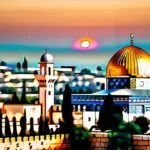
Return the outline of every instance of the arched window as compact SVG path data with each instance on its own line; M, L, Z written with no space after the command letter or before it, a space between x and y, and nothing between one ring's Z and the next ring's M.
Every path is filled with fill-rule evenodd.
M51 75L51 68L49 66L48 69L49 75Z
M86 105L83 106L83 111L86 111Z
M95 107L95 111L100 111L101 107L101 105L97 104Z
M82 106L78 105L78 111L81 111L81 107Z
M74 104L73 107L73 111L76 111L76 108Z
M91 103L88 107L88 111L95 111L95 106L92 104Z
M44 68L43 66L41 70L42 70L42 75L46 74L45 73Z

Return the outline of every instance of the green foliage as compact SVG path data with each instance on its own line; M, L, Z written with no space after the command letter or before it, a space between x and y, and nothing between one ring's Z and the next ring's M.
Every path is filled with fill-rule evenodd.
M6 86L1 88L0 89L3 94L13 94L15 91L14 87L9 87Z
M131 134L134 134L135 131L137 134L142 134L142 130L140 126L133 121L132 120L129 124L129 127L133 129L132 131L133 133Z
M82 140L87 139L91 136L91 132L90 132L86 130L82 127L73 126L75 127L71 128L71 130L70 130L72 135L75 135L72 137L75 137L75 139L79 139L77 140L82 139L84 139Z
M70 132L70 139L71 149L74 150L82 150L84 146L84 150L86 150L90 149L90 145L89 138L91 135L91 133L83 128L84 127L80 127L74 126L75 127L71 128L69 134Z
M142 131L142 134L146 133L149 129L148 125L150 124L149 118L148 120L147 118L143 116L140 116L136 118L135 124L139 125Z
M38 101L38 97L36 96L26 96L26 99L28 103L34 104L36 100L37 101Z
M141 128L136 124L133 122L128 123L124 122L120 122L118 126L117 127L112 129L113 130L109 132L108 135L108 136L110 140L111 145L114 149L118 149L121 148L119 149L124 150L126 148L127 150L127 148L132 146L132 135L135 134L141 134L142 132L141 133Z

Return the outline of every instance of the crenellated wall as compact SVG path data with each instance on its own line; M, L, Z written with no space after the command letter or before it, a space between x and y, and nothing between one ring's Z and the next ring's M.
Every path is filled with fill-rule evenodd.
M55 150L53 149L62 150L70 150L69 138L69 134L57 134L55 135L46 135L46 137L42 136L35 136L23 137L23 140L22 137L17 137L17 139L13 138L15 137L9 138L4 138L6 139L0 138L0 150L23 150L44 150L42 149L49 150ZM108 134L106 133L96 133L92 132L91 136L89 139L91 143L91 150L107 150L108 145L109 141ZM133 147L128 149L129 150L133 149L136 150L150 150L150 136L148 135L133 135Z
M35 136L23 137L23 140L22 137L17 137L17 139L13 138L15 137L10 138L6 138L4 139L0 138L0 150L6 150L8 149L6 148L11 148L7 150L10 150L39 150L43 150L44 147L47 150L52 150L58 148L56 149L62 150L60 149L66 150L70 148L69 139L68 140L69 136L68 134L58 134L54 135L46 135L46 137L42 136Z

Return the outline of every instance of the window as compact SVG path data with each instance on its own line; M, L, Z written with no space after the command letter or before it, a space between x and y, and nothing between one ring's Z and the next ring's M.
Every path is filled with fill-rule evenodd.
M90 122L91 121L91 117L88 117L88 121Z
M49 75L51 75L51 68L49 66L48 69Z
M51 95L51 91L49 91L48 94Z
M83 108L84 111L86 111L86 105L84 105Z
M44 75L45 74L44 69L44 67L42 67L41 72L42 70L42 75Z

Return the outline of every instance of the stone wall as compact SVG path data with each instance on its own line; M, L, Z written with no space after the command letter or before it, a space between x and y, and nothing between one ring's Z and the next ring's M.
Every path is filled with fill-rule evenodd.
M23 137L23 140L22 137L17 137L17 139L13 138L15 137L10 138L6 138L4 139L0 138L0 150L44 150L42 149L48 150L52 150L57 149L62 150L66 150L70 149L69 138L68 140L69 136L68 134L58 134L54 135L46 135L46 137L42 136L35 136Z
M69 135L67 134L58 134L54 135L47 135L46 137L42 136L35 136L23 137L23 140L21 137L17 137L17 139L13 138L15 137L10 138L6 138L4 139L0 138L0 150L44 150L42 149L49 150L70 150L69 137ZM107 150L107 148L109 141L108 134L106 133L94 133L94 131L91 135L90 139L89 139L91 143L91 150ZM148 135L133 135L133 144L134 144L132 148L129 148L129 150L150 150L150 136Z
M92 150L94 149L95 150L107 150L108 143L109 141L108 134L106 133L92 133L91 137L90 138ZM128 149L129 150L150 150L150 136L148 135L133 135L133 147Z

